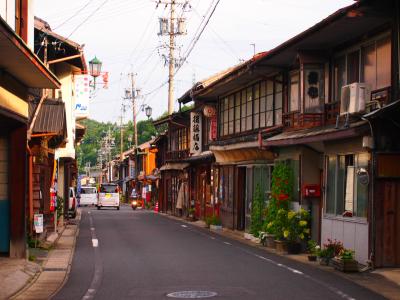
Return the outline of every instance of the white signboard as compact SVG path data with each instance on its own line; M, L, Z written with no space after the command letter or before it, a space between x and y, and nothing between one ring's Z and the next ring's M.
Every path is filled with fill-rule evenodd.
M43 231L43 214L35 214L34 217L34 228L36 233L42 233Z
M201 153L202 151L202 120L201 113L194 112L190 112L190 153L193 155L197 155Z
M89 84L90 82L89 75L87 74L83 74L81 75L75 75L74 78L75 103L75 113L76 117L88 117L89 115L89 106L90 92L90 88Z

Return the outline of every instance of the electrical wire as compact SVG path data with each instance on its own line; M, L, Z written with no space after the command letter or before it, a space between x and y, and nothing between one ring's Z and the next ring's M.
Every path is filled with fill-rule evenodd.
M87 6L91 4L94 0L89 0L86 4L74 13L73 13L71 17L68 18L60 24L53 28L53 30L55 30L61 27L71 20L75 17L79 15Z

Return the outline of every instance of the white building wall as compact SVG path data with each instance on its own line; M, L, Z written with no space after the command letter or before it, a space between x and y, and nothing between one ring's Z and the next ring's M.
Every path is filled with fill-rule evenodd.
M369 238L368 233L368 222L361 220L346 220L337 218L333 218L323 217L321 227L321 240L322 244L326 242L327 239L336 239L342 242L345 248L352 249L355 251L355 259L361 263L365 263L369 258L368 247L369 243L368 242Z
M34 0L30 0L28 3L28 39L27 43L29 47L33 52L34 50L34 17L35 15L34 10L35 2Z
M15 29L15 0L1 0L0 3L0 15L8 24L14 31Z

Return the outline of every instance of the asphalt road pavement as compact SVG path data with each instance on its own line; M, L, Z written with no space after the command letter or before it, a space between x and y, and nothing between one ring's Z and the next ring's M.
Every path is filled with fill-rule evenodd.
M220 236L201 228L159 215L149 211L141 210L134 211L126 206L119 211L112 209L97 210L93 208L83 208L82 217L71 272L65 285L53 299L174 299L166 296L171 293L186 291L207 291L216 294L212 299L359 299L382 299L384 298L339 276L271 254L256 248ZM194 295L183 295L189 297Z

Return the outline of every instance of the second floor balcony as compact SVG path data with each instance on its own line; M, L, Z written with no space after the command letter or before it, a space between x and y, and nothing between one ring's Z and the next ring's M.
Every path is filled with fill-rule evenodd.
M189 157L189 149L185 149L183 150L167 151L166 156L166 160L177 160L184 159Z

